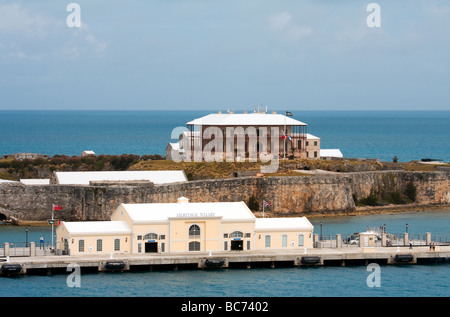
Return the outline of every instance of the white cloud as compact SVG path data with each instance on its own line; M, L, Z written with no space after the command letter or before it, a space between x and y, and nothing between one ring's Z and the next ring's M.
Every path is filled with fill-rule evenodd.
M292 15L288 12L281 12L283 13L276 14L269 17L269 25L271 29L276 31L280 30L284 30L291 25Z
M94 34L90 30L87 24L82 23L80 28L71 28L70 31L71 35L65 43L61 51L62 54L70 58L76 58L85 52L91 50L93 50L95 54L100 55L104 54L108 45L106 42L102 42L98 40Z
M314 32L312 27L296 25L292 20L292 15L288 12L282 12L277 14L271 15L268 19L269 27L272 31L281 33L289 40L296 41L304 37L310 36Z
M313 33L313 29L311 27L307 27L295 26L295 25L287 29L287 34L290 39L294 40L298 40L301 38L309 36Z
M15 3L7 4L0 5L0 33L9 34L25 34L32 37L39 36L43 35L43 33L53 22L37 13L32 14L25 9L19 4Z
M6 4L0 4L0 33L3 45L0 48L0 58L40 59L68 58L73 59L85 54L100 56L104 53L107 47L107 43L100 41L89 28L85 23L79 28L69 28L66 24L66 17L64 13L59 17L56 18L30 8L22 4L16 3L8 3Z

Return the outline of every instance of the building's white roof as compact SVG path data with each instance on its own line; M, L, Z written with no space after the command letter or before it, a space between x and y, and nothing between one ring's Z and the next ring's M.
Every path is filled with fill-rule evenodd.
M55 172L59 184L84 185L89 185L89 181L130 181L147 180L156 184L162 184L180 182L186 182L187 180L185 173L181 170L175 170L173 171L111 171L89 172Z
M320 156L323 157L343 157L343 155L339 149L320 149Z
M281 114L277 114L261 113L255 112L257 113L237 114L233 113L219 114L210 114L200 118L191 121L186 124L189 125L200 125L223 126L281 126L286 125L290 126L295 125L307 125L307 124Z
M169 143L168 146L169 146L174 150L179 150L179 142L175 142L177 143Z
M315 139L320 140L320 138L311 134L307 133L307 139L310 140L314 140Z
M0 183L16 183L16 181L7 180L1 179L0 178Z
M256 218L244 202L216 202L194 203L185 203L160 203L138 204L123 204L121 205L134 223L137 224L142 224L162 222L168 221L171 218L199 218L218 217L222 219L222 221L249 221L253 222ZM120 209L120 206L116 211L117 213Z
M293 218L257 218L255 222L255 231L274 231L281 230L285 231L294 230L304 230L308 231L313 230L314 227L306 217L295 217Z
M117 235L132 234L131 229L125 221L82 221L78 222L61 222L66 228L70 235Z
M95 152L91 150L87 150L82 152L84 154L91 155L95 155Z
M50 183L50 179L20 179L20 182L27 185L48 185Z

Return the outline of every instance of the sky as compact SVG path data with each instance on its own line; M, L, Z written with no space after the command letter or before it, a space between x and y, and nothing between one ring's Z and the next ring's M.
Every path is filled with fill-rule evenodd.
M131 1L103 0L78 0L81 27L68 27L67 18L76 11L66 11L70 1L41 0L37 1L0 0L0 110L182 110L251 109L260 104L274 109L305 110L450 110L450 2L435 0L417 0L377 1L380 27L368 27L367 19L374 11L366 10L371 1L351 0L271 0L135 0Z

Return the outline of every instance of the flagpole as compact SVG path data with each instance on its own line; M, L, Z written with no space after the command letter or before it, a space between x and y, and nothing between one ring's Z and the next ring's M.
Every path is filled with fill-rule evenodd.
M284 124L284 132L283 136L284 135L283 142L284 148L283 146L284 158L285 160L286 156L286 139L287 135L286 126L286 111L285 109Z
M263 219L264 217L264 210L265 206L265 202L263 199Z
M52 224L52 247L54 251L54 204L52 204L52 222L51 220Z

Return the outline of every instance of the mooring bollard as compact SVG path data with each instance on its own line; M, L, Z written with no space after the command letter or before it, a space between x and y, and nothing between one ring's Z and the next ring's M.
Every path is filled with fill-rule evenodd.
M336 234L336 248L338 248L342 247L342 238L341 234Z
M431 234L432 233L428 232L426 234L426 244L428 247L431 243Z

